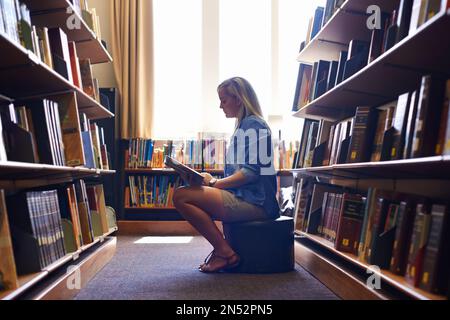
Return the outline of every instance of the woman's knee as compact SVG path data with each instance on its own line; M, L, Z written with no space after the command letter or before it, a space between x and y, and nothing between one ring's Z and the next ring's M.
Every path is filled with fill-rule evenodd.
M188 187L181 187L177 189L176 189L173 196L173 202L175 206L176 207L177 207L183 204L188 200L190 191Z

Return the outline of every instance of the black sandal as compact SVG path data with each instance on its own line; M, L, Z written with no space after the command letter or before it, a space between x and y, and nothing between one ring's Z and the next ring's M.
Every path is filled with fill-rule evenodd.
M237 267L240 263L240 257L235 253L228 257L224 257L217 255L214 250L205 260L205 264L199 267L199 271L203 272L204 273L217 273L223 271L232 269ZM211 260L215 257L223 260L227 263L223 266L212 270L206 270L202 268L206 266L211 262Z

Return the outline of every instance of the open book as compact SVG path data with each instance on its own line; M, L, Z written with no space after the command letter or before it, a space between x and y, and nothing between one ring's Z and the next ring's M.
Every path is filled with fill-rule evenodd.
M166 156L164 162L166 166L175 170L187 184L189 184L193 186L198 186L202 185L204 179L202 175L196 171L168 156Z

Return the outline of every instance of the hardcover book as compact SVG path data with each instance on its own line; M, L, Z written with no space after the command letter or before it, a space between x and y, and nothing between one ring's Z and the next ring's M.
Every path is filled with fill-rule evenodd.
M341 205L339 216L336 241L335 246L337 250L350 253L357 254L357 252L363 219L364 211L365 199L360 195L344 193L342 207Z

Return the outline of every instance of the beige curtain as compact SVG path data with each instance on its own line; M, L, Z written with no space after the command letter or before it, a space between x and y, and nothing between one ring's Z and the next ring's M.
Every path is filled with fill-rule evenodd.
M152 138L153 106L153 69L153 19L152 0L112 0L112 46L114 61L114 69L120 93L120 108L117 115L120 125L120 135L121 139L136 138Z

